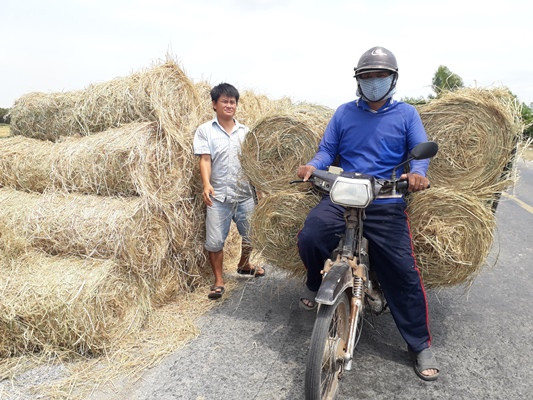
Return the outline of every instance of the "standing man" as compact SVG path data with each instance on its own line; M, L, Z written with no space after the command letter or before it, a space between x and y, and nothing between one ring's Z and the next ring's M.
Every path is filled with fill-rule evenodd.
M208 295L209 299L220 299L224 292L223 263L223 252L224 244L230 229L231 221L235 222L239 233L242 238L241 257L237 267L237 273L245 275L265 276L264 268L254 268L249 261L252 249L249 237L250 224L250 218L255 206L252 187L243 174L238 157L241 150L241 145L249 129L245 126L237 122L234 118L239 98L239 93L235 87L227 83L221 83L213 88L210 93L214 110L216 114L214 119L199 126L195 134L193 145L195 155L199 155L199 166L203 187L202 198L207 207L206 218L206 239L205 246L215 279Z
M426 133L416 109L411 105L393 100L398 74L398 68L395 56L388 50L382 47L374 47L365 52L361 57L355 70L358 99L342 105L336 111L328 125L315 156L308 164L298 167L297 175L307 181L315 169L326 169L339 157L340 167L347 172L359 172L386 179L390 178L394 167L406 159L408 152L419 143L427 141ZM417 375L424 380L437 380L439 369L430 348L431 342L426 295L414 255L404 199L376 199L365 211L364 235L369 242L369 257L396 324L407 345ZM322 280L321 272L325 260L329 258L345 228L344 208L332 203L329 196L325 196L317 206L311 210L298 237L299 254L307 270L306 289L299 302L302 308L310 310L317 308L315 297ZM425 176L430 160L411 161L410 172L400 177L409 181L409 191L413 192L426 189L430 183Z

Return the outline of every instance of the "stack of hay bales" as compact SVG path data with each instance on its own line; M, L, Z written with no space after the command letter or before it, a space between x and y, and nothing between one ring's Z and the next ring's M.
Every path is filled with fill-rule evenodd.
M18 355L26 352L67 350L96 355L109 348L123 336L140 328L153 308L167 302L177 294L189 291L202 284L209 273L202 245L204 238L204 206L197 194L197 165L192 152L192 143L195 127L213 116L211 108L207 109L203 98L210 89L205 83L205 92L199 90L173 61L167 62L126 77L90 86L80 91L50 94L34 93L23 96L10 108L12 136L0 141L0 356ZM238 246L234 236L228 244L230 248Z
M419 109L429 139L439 143L439 154L431 161L428 176L432 184L432 189L412 195L408 204L417 262L421 270L425 284L429 289L471 283L484 264L493 240L494 218L493 207L499 196L512 182L510 178L522 129L518 104L506 89L464 89L446 94ZM310 160L315 153L318 142L316 138L309 140L304 128L294 124L292 131L286 128L287 123L281 118L277 122L275 115L258 122L245 143L243 150L243 165L245 172L254 184L269 195L261 200L252 220L254 246L262 251L266 260L295 274L303 274L304 270L296 249L296 235L303 225L307 213L319 200L308 192L299 193L284 183L294 179L297 166ZM319 137L322 133L324 125L318 124L315 131ZM278 132L286 134L283 142L277 138ZM300 189L309 189L308 185L299 185ZM269 127L262 133L262 124Z
M517 149L523 130L519 103L509 91L501 88L491 89L469 88L447 93L418 108L429 138L439 143L439 154L431 161L428 173L433 189L414 194L410 199L409 210L418 265L422 272L425 284L430 287L445 287L460 284L470 284L481 271L492 245L495 222L494 213L501 193L512 185Z

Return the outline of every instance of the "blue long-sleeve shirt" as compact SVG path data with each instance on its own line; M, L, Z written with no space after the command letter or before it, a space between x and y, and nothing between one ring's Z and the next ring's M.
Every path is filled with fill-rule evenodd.
M327 169L339 155L340 166L344 171L365 173L379 178L390 179L393 168L405 160L410 150L419 143L427 141L427 136L419 115L414 106L403 102L398 102L390 99L377 111L372 110L365 101L359 98L355 101L343 104L335 112L326 129L315 156L308 164L320 169ZM425 176L429 165L429 160L413 160L410 165L410 172ZM403 168L398 168L397 173L398 178L403 172Z

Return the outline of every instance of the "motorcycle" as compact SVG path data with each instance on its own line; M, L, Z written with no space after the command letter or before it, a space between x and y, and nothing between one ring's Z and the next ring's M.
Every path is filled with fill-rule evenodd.
M343 373L352 369L354 351L359 341L362 331L364 314L368 310L375 314L381 314L386 308L386 302L373 275L368 254L368 243L363 234L363 226L365 215L365 209L375 198L401 198L407 191L409 183L396 177L396 170L410 161L431 158L438 152L438 145L434 142L423 142L414 147L405 161L395 167L390 180L378 179L369 175L353 172L348 173L337 167L330 167L328 171L315 170L308 181L321 191L329 193L332 202L345 207L344 217L346 222L346 229L330 259L325 261L322 282L315 299L318 304L318 308L310 343L305 375L305 396L306 400L335 399ZM290 183L298 183L304 181L298 180Z

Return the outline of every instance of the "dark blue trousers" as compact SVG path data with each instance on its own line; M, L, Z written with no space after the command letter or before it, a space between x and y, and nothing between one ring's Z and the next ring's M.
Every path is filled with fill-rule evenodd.
M364 235L369 242L369 255L372 268L378 279L396 324L410 350L418 352L429 346L431 342L429 327L427 300L420 273L416 265L405 204L373 204L366 209L366 218L364 222ZM310 290L317 291L320 285L322 277L320 273L326 260L339 243L339 235L345 232L344 208L332 203L329 196L325 196L321 201L309 214L302 229L298 235L298 247L300 256L307 270L307 285Z

